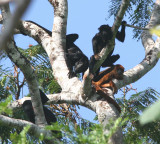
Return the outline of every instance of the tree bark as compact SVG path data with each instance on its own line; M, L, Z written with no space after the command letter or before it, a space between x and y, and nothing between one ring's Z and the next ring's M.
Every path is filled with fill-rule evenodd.
M86 107L96 112L99 122L103 125L105 134L108 134L110 130L105 126L110 123L109 120L115 121L119 116L119 112L115 106L111 103L107 101L105 97L97 94L91 85L91 79L89 76L89 72L85 72L88 74L88 77L82 81L75 77L71 79L68 78L68 73L69 71L67 67L65 58L66 32L67 19L68 11L68 7L67 0L48 0L54 8L54 23L52 31L52 37L47 33L40 27L34 24L29 22L21 21L19 25L19 32L28 35L36 40L40 44L41 44L47 53L50 61L54 76L57 80L62 89L62 93L48 95L49 100L47 104L55 104L65 103L81 105ZM123 80L113 80L115 84L118 89L124 86L134 82L141 78L155 66L158 61L158 57L157 56L160 51L160 40L157 38L156 42L152 39L152 35L146 29L142 34L141 38L143 45L145 49L145 56L141 63L137 65L133 68L124 72ZM114 23L112 27L114 34L117 32L118 29L129 4L129 0L122 0L121 6ZM151 19L146 28L150 28L160 23L160 0L157 0L154 7ZM108 47L110 47L109 51L107 51L107 46L101 51L100 56L101 59L96 64L94 70L96 71L97 67L99 67L108 54L114 47L114 43L115 35L114 35L113 40L109 43ZM123 144L123 139L122 130L120 127L112 136L109 141L109 143L116 144ZM112 90L105 88L108 92L108 96L114 99L114 95ZM10 105L12 108L16 108L18 103L14 102ZM19 57L15 60L12 57L12 61L18 61L19 61L21 57ZM27 81L29 85L29 89L33 90L29 81ZM31 74L31 72L25 70L26 75ZM18 101L22 104L25 99L25 98ZM34 84L37 88L38 85L34 79ZM7 55L13 56L13 52ZM31 99L40 98L35 96ZM34 105L36 110L40 109L35 107L37 106ZM38 95L37 91L36 93L32 95ZM7 47L11 48L11 44ZM19 66L21 64L16 64Z

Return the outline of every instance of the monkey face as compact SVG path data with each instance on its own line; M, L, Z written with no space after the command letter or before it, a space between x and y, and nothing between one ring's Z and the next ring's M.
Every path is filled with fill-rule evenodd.
M116 78L122 80L123 79L124 67L121 65L116 65L116 71L117 75L116 73Z
M124 69L118 69L117 72L118 75L123 75L124 71Z

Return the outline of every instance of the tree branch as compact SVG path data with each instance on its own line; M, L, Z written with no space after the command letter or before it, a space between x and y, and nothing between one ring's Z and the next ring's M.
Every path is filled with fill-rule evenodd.
M54 77L62 88L62 91L68 91L72 92L76 94L78 92L80 93L81 86L81 82L79 81L77 77L75 77L71 79L68 78L68 73L69 71L66 62L66 58L65 54L66 48L66 30L68 11L68 4L67 0L50 0L50 3L53 5L54 9L54 23L52 31L52 39L48 45L45 45L46 51L49 57L49 58L53 72ZM73 86L74 84L74 88Z
M95 70L97 70L103 62L114 47L115 45L115 37L122 20L125 13L129 5L129 0L122 0L122 2L119 10L116 16L116 18L112 27L113 34L113 38L112 39L102 50L99 55L100 58L98 62L96 62L94 69ZM109 130L107 127L106 129L106 125L109 124L110 119L114 120L113 121L119 117L119 113L115 106L107 101L99 100L96 104L96 112L98 116L98 120L103 124L104 129L104 133L107 134L108 134ZM119 143L119 144L123 143L123 137L122 130L119 128L112 136L109 141L108 143ZM105 96L109 96L114 99L114 96L113 91L108 88L106 88L106 90L108 94Z
M111 41L107 44L108 45L104 47L98 55L99 58L97 60L94 67L93 72L97 72L96 71L101 65L107 57L108 55L113 49L115 45L115 37L117 32L122 20L126 10L127 10L127 9L129 5L129 0L122 0L121 7L120 5L120 10L119 10L113 25L112 28L113 33L113 37ZM89 71L85 73L86 76L87 74L87 76L83 83L84 93L87 93L88 95L92 95L88 93L92 93L91 82L91 74L90 76Z
M144 30L141 36L143 47L144 45L145 51L145 57L140 64L139 64L133 68L129 70L128 70L124 73L124 77L122 81L120 81L114 80L115 84L116 84L117 88L120 88L124 86L134 82L138 80L142 77L154 67L158 61L159 60L157 55L160 51L160 41L159 37L155 43L151 35L148 30L145 30ZM159 16L160 10L160 1L158 0L157 0L157 4L156 2L155 4L151 18L147 26L146 27L147 29L150 28L154 27L156 25L160 24L160 14Z
M52 136L49 131L45 130L42 128L41 128L38 126L30 122L23 120L16 119L7 117L7 116L0 115L0 123L4 125L6 125L10 127L16 128L20 128L22 129L27 126L28 126L29 124L30 128L28 132L32 135L37 136L35 137L39 138L43 132L44 138L45 139L47 139L44 141L50 144L53 144L53 141L47 140L48 137L52 137Z
M38 85L34 71L31 67L29 61L19 52L13 39L10 34L7 36L10 36L10 41L5 45L7 45L5 49L4 49L8 56L11 60L13 62L20 68L24 75L27 81L32 100L32 104L34 108L34 110L36 117L36 121L38 125L42 125L46 124L46 119L45 121L44 113L42 107L42 105L40 97ZM24 1L21 1L19 5L18 4L16 11L15 9L15 13L12 17L10 14L9 7L9 5L1 6L3 19L4 25L3 24L4 29L4 33L6 30L6 32L8 31L7 29L9 25L8 24L9 20L10 21L12 22L12 18L19 19L19 17L22 15L16 13L18 12L22 12L21 8L22 4L27 4L22 2ZM10 28L14 28L15 27L15 23L13 23L13 27L12 25L9 29L12 34L13 30ZM7 42L7 38L5 38L5 42ZM14 15L18 15L17 17ZM20 11L17 10L20 9ZM4 38L6 36L5 34ZM24 9L24 6L23 7ZM3 38L3 35L2 36Z
M98 98L100 101L100 97L99 95L95 93L90 99L85 100L83 99L81 94L77 93L77 94L70 92L60 92L62 93L52 94L48 94L47 96L49 100L48 99L47 104L61 104L65 103L69 104L73 104L76 105L74 104L81 105L87 107L92 110L95 111L96 111L96 103ZM9 108L13 109L13 110L18 108L22 108L21 107L24 101L28 100L32 100L31 99L30 97L24 97L24 98L17 100L11 103L10 102ZM106 100L102 98L102 101L104 101Z
M128 24L125 25L125 26L137 29L142 30L150 30L147 28L143 28L136 26Z
M8 4L11 0L1 0L0 3L0 5Z
M20 21L18 25L18 31L16 31L22 34L27 35L31 37L41 45L43 45L41 46L45 45L50 42L52 32L46 29L46 32L44 29L46 28L44 28L38 24L34 22L30 21Z

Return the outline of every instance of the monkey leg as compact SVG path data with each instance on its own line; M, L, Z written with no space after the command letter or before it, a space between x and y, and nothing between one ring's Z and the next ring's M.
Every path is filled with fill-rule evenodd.
M100 86L97 82L92 81L92 84L96 90L96 91L101 90L102 90Z
M89 74L90 72L93 76L94 74L94 77L98 76L100 69L99 67L96 72L93 74L93 69L95 65L96 61L95 56L93 54L90 58L89 63Z
M112 55L108 56L102 64L102 65L100 66L105 67L113 66L116 61L121 57L117 54L118 55Z
M113 89L113 93L117 93L117 91L118 91L116 86L113 82L112 80L107 83L101 85L100 87L103 88L111 87Z
M88 58L84 55L82 55L80 59L75 63L75 73L83 73L88 69L89 61L88 63Z

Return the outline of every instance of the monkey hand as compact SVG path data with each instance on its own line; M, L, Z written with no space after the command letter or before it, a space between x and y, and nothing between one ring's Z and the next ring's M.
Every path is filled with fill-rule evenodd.
M121 24L123 26L124 26L128 23L126 21L122 21Z
M76 75L73 71L71 72L69 72L68 75L69 79L70 79L77 76Z

